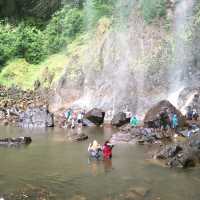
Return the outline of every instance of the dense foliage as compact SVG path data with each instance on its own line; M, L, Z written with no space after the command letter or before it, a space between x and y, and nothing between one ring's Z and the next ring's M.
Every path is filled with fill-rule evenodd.
M148 23L152 22L156 17L161 17L166 15L166 0L140 0L140 3L142 11L143 16L145 21Z
M0 67L9 60L16 57L21 57L26 59L30 63L37 64L43 60L47 56L60 51L64 47L65 47L75 39L79 35L83 32L95 27L99 19L104 16L112 17L113 13L117 19L117 15L115 15L114 8L118 9L117 6L121 6L121 0L46 0L33 0L29 3L25 0L13 0L13 6L10 7L10 12L18 13L22 18L17 18L17 22L12 19L5 20L5 17L0 24ZM146 22L150 23L154 18L164 16L166 13L166 0L140 0L141 9ZM4 8L4 13L8 13L6 9L7 4L4 0L0 0L0 10ZM48 6L44 6L48 3ZM55 9L58 9L55 13ZM51 19L49 20L50 15Z
M51 20L47 21L42 19L38 20L40 14L46 11L41 11L40 7L42 8L47 0L34 0L30 2L33 8L32 15L34 15L34 18L27 17L25 13L21 14L24 18L14 25L8 25L11 24L12 20L8 23L8 21L3 20L0 26L0 64L1 66L11 59L15 57L21 57L26 59L30 63L36 64L40 62L48 55L59 52L62 48L67 46L71 42L82 32L87 28L86 24L89 23L88 17L85 11L89 5L90 7L94 11L94 15L90 18L92 19L91 25L94 26L100 17L106 15L110 15L114 6L114 0L92 0L88 1L80 0L51 0L52 3L57 5L62 2L66 4L64 6L52 15ZM23 9L28 8L27 1L23 0L20 3L21 7L19 12L23 12ZM15 6L19 5L17 0L14 2ZM38 10L38 14L33 12L35 8Z
M18 33L17 32L14 28L7 24L6 25L0 24L0 65L2 65L8 60L15 56L17 53L17 51L19 43Z
M55 14L50 22L47 26L46 31L45 29L45 34L47 38L47 44L46 48L48 49L49 53L55 53L57 52L68 43L74 39L83 29L83 15L81 10L76 8L74 8L64 7L62 10L56 13Z

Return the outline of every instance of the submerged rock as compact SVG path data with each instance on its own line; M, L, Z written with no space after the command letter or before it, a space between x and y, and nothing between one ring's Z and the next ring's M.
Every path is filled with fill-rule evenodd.
M47 108L36 107L34 108L28 108L27 111L20 114L20 121L19 126L25 128L38 128L53 127L54 125L54 119L53 114L49 112Z
M88 136L83 133L79 134L73 134L69 136L69 140L70 140L74 142L83 141L88 139Z
M96 125L100 125L103 124L105 113L105 112L100 109L95 108L86 113L85 118L87 119Z
M131 128L130 125L125 125L127 126L123 126L118 133L112 135L111 140L112 143L127 143L136 144L134 143L143 144L149 144L162 143L162 140L170 140L172 135L171 132L160 131L150 128Z
M32 141L31 137L20 137L18 138L8 138L0 139L0 146L5 146L10 147L22 145L27 145L31 143Z
M43 188L35 187L31 185L31 186L26 187L16 190L18 191L12 191L14 192L4 194L0 194L0 199L5 200L23 200L27 199L42 200L55 200L57 199L56 196L45 188Z

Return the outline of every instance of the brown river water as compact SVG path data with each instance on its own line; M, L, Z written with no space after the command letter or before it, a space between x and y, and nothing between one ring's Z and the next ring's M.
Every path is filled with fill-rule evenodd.
M14 127L0 127L0 137L13 137L30 135L34 141L28 146L19 148L10 148L0 147L0 199L3 194L14 193L22 188L31 187L35 187L44 188L53 194L51 199L62 200L108 200L129 199L137 200L137 198L128 196L127 191L131 188L138 188L147 192L141 199L154 200L200 200L200 173L199 168L183 170L184 169L171 169L154 164L147 159L146 154L148 149L144 146L132 145L116 145L113 150L113 159L107 162L101 161L89 161L87 150L88 145L93 139L97 139L101 144L110 137L114 130L107 128L88 128L81 130L90 137L87 141L75 143L68 141L67 136L69 130L59 129L58 128L43 130L44 129L32 130L22 129Z

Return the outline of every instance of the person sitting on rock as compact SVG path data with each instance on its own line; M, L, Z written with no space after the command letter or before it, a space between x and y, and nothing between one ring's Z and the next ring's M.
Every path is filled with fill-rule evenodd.
M91 157L98 159L101 157L101 153L102 149L100 144L98 144L98 143L95 139L91 145L91 143L89 144L88 151Z
M136 116L132 116L130 120L130 123L131 127L136 127L139 123L139 121L137 117Z
M105 160L113 158L112 157L112 148L115 146L111 144L110 145L109 141L106 141L104 144L102 150L103 148L103 157Z

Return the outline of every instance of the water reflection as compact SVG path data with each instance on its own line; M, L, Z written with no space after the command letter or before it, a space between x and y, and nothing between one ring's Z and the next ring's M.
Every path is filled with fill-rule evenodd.
M103 162L104 168L104 172L107 173L111 172L114 168L113 168L112 164L112 160L110 159L105 160Z
M88 163L90 171L92 175L93 176L97 176L97 175L102 173L103 171L106 174L111 172L114 168L113 169L113 164L111 159L105 160L92 160L88 158Z
M90 163L90 167L91 173L93 176L97 176L98 172L98 167L100 166L99 163L96 163L100 161L93 161L91 162Z

